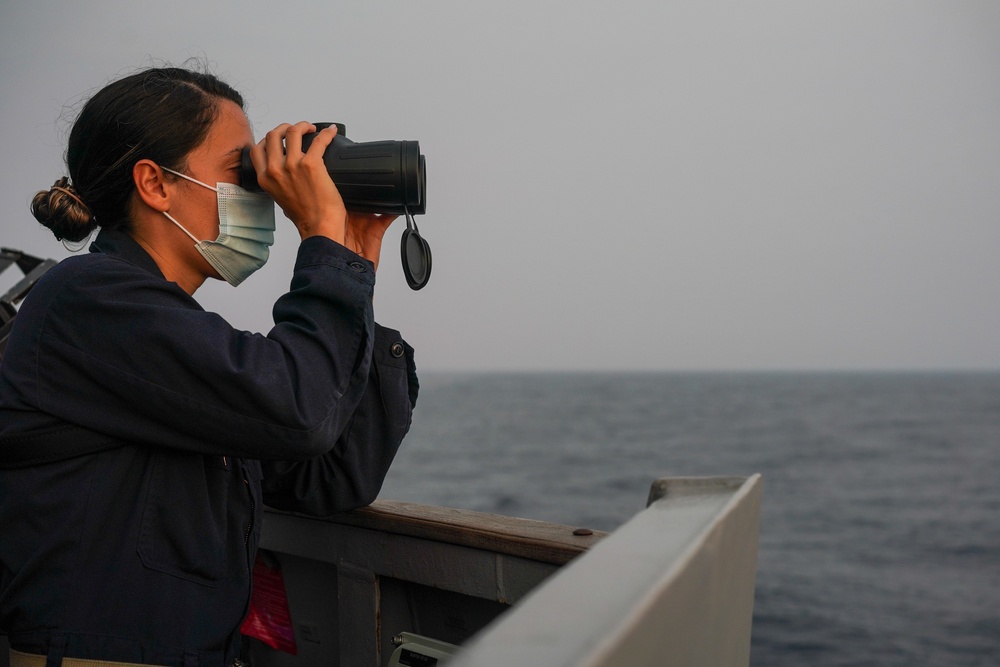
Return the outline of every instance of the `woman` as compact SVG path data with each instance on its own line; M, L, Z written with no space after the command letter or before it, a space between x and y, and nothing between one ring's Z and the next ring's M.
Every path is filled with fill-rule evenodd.
M66 156L70 175L36 196L32 207L36 218L62 240L82 240L100 228L89 254L64 260L41 279L19 310L0 371L0 626L8 633L17 665L73 664L80 658L155 665L233 665L240 653L239 625L247 611L263 504L323 516L373 501L409 423L417 389L411 349L397 334L374 323L371 298L383 235L393 217L348 213L320 158L336 128L322 130L304 154L301 137L316 130L307 123L279 125L250 151L261 185L274 201L239 189L240 151L254 142L239 93L211 75L173 68L146 70L109 84L86 103L72 129ZM292 220L302 238L289 291L273 307L275 326L266 336L237 331L191 298L208 277L237 284L264 262L273 234L273 202Z

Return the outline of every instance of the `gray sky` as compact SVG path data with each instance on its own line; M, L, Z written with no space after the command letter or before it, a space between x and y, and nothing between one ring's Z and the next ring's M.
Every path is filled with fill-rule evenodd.
M407 289L397 260L400 223L389 233L378 278L375 310L381 323L403 330L425 370L626 369L813 369L1000 368L1000 2L925 2L328 2L19 2L0 0L0 146L0 197L7 215L0 244L55 258L68 255L26 209L30 197L66 172L62 158L73 110L102 84L143 64L201 56L245 95L257 138L280 121L344 121L351 139L418 139L428 164L428 211L416 221L435 251L432 279L420 293ZM268 330L271 304L287 285L297 237L288 222L283 225L268 265L238 289L212 282L196 295L240 328Z

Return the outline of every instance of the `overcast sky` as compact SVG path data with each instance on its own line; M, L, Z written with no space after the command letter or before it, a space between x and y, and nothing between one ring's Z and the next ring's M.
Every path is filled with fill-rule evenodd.
M0 0L0 146L0 193L5 219L0 244L57 259L68 254L28 213L29 197L66 172L62 159L69 126L82 101L110 80L144 65L201 57L248 98L248 112L258 138L281 121L343 121L354 140L417 139L428 162L428 207L417 223L434 250L433 278L420 293L408 290L397 259L400 224L390 231L378 277L376 312L381 323L403 330L423 370L591 370L1000 368L1000 2L925 2L329 2L24 2ZM279 232L270 263L238 289L214 281L195 295L240 328L267 331L271 304L287 286L298 237L279 213Z

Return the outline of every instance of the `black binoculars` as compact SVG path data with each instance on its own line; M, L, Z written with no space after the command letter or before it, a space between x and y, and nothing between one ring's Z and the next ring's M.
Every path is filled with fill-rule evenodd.
M337 134L324 154L324 161L327 169L349 211L397 214L424 214L426 207L425 157L421 155L418 141L389 141L355 142L347 138L345 125L336 122ZM247 190L259 191L256 172L249 155L249 149L244 149L242 156L242 187ZM302 136L302 150L306 152L316 134ZM314 123L318 131L335 123Z
M404 273L409 286L415 290L423 287L429 278L431 266L431 257L429 245L420 235L412 216L425 213L426 208L425 157L421 155L418 141L389 141L355 142L347 138L345 125L336 122L337 134L323 156L325 165L341 196L348 211L405 215L407 224L402 237L401 250ZM245 190L261 191L248 149L244 149L242 155L241 184ZM302 151L307 150L316 135L310 134L302 136ZM335 123L314 123L317 132Z

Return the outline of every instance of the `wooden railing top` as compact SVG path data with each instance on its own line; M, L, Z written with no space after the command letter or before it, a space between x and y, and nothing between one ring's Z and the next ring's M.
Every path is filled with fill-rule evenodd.
M563 564L585 551L606 535L605 532L529 519L505 516L473 511L389 500L377 500L370 506L320 520L372 530L470 547L557 565Z

